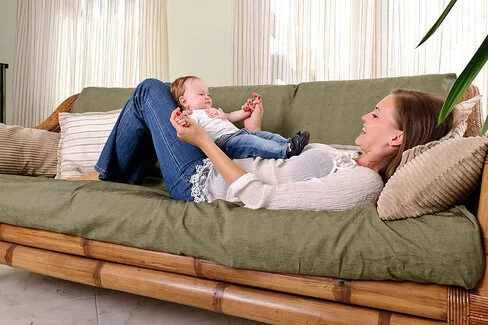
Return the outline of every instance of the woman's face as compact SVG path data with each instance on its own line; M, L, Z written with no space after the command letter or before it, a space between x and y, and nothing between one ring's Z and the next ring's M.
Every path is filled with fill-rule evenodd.
M373 111L363 116L362 119L364 123L362 131L356 139L355 142L365 153L368 152L374 151L378 152L382 150L389 154L393 148L395 150L403 142L403 132L398 129L395 117L396 109L395 98L392 93L381 100L377 105Z

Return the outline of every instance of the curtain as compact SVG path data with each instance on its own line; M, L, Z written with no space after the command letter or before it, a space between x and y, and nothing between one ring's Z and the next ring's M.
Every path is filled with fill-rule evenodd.
M42 122L63 100L89 86L122 87L134 87L142 80L149 77L165 79L167 73L166 60L166 0L18 0L18 7L16 57L14 75L13 98L13 123L31 127Z
M421 39L434 23L448 4L449 0L411 0L407 1L385 0L234 0L234 17L233 80L236 85L297 83L318 80L335 80L391 77L407 75L454 72L459 75L488 33L488 2L484 0L461 0L457 2L440 28L426 43L416 48ZM485 96L482 106L486 107L488 91L488 70L485 66L474 82Z

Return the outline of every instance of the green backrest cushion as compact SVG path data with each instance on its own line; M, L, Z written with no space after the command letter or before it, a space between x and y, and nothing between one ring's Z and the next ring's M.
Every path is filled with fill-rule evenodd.
M265 112L265 117L263 123L263 129L272 132L277 132L288 138L299 130L307 130L311 132L311 142L317 142L333 144L353 144L362 127L362 115L371 111L380 100L393 90L397 88L415 89L446 97L456 78L455 74L434 74L428 75L356 80L307 82L296 85L267 85L210 87L209 90L215 107L220 107L227 112L238 109L256 92L262 96ZM133 92L134 88L106 88L88 87L83 90L73 106L72 112L107 111L122 108ZM242 122L236 125L243 127Z
M94 87L85 87L82 91L72 106L71 113L100 112L104 112L114 110L121 109L133 93L135 88L116 88Z

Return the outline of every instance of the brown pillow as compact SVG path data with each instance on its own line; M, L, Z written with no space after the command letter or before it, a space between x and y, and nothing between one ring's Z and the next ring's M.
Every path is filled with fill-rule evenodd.
M416 217L426 214L442 211L455 204L465 201L477 186L479 181L488 145L488 138L479 136L456 139L448 139L423 152L398 169L388 181L379 197L377 208L380 218L390 220L412 217Z
M57 148L60 134L43 130L27 128L20 126L8 126L4 124L0 124L0 173L7 174L27 175L36 176L49 176L51 177L56 175L57 157Z

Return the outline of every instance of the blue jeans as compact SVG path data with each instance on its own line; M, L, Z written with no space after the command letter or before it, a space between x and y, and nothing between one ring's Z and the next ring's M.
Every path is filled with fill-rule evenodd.
M285 159L288 146L288 140L280 135L264 131L254 132L250 132L245 129L241 129L235 133L223 136L217 139L215 142L230 158L237 159L251 157L261 157L267 159Z
M190 177L195 173L197 165L202 165L202 160L206 157L200 149L182 141L177 137L175 129L170 122L171 113L177 106L170 93L170 84L154 79L146 79L137 86L134 93L124 107L103 149L95 168L100 174L99 179L104 180L134 184L142 183L145 174L152 169L155 163L159 161L161 172L171 196L177 200L192 201Z

